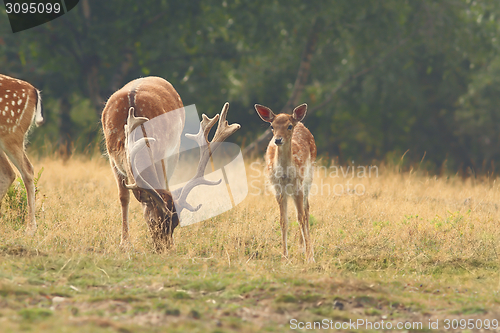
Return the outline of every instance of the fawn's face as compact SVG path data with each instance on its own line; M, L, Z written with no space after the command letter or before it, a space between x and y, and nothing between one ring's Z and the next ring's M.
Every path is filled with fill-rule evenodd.
M271 124L271 129L273 133L273 139L272 139L277 146L280 146L286 143L290 142L295 127L304 117L306 113L307 109L307 104L303 104L299 106L294 109L292 115L285 114L281 114L275 115L272 110L264 106L256 104L255 108L261 119Z
M278 114L271 123L271 129L273 133L273 138L274 142L277 146L281 146L285 143L290 142L293 132L293 130L298 121L294 119L291 115L283 114Z

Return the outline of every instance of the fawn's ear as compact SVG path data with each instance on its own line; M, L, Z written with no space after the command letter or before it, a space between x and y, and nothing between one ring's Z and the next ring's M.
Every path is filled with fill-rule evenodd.
M275 115L272 111L272 110L267 107L257 104L254 105L255 109L262 120L263 120L270 123L274 120L275 116Z
M307 104L305 103L303 104L298 106L294 109L292 114L294 119L297 121L302 121L305 116L307 112Z

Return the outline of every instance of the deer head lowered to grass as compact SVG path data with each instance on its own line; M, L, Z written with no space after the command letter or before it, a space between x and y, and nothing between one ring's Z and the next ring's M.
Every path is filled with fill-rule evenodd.
M24 151L26 135L34 119L37 127L43 123L41 97L40 92L29 83L7 76L0 74L0 200L4 197L7 192L9 187L15 179L15 173L9 161L10 160L19 171L26 189L28 205L28 218L29 222L25 232L29 235L33 235L37 228L35 216L35 195L34 172L33 167Z
M102 123L109 159L117 182L122 210L122 226L121 245L126 246L130 244L128 229L128 207L130 200L130 190L142 205L144 216L152 236L155 249L159 253L173 244L173 232L179 223L179 217L183 209L196 212L201 206L193 207L186 200L192 189L200 185L216 185L221 183L209 181L204 178L204 172L211 155L224 140L241 127L238 123L229 125L226 120L229 104L225 104L220 114L211 119L203 115L198 135L185 135L196 142L200 149L200 158L196 175L182 187L174 191L169 191L168 180L174 170L177 163L182 131L184 127L185 113L183 104L178 94L170 83L160 77L147 77L132 81L113 94L107 102L102 114ZM170 159L161 161L142 171L137 168L141 154L139 153L145 148L150 150L159 148L169 150ZM147 134L144 125L147 121L160 116L161 130L157 130ZM219 121L216 132L212 140L208 141L208 134L217 121ZM139 140L132 140L139 127L143 135Z
M288 220L287 215L287 197L292 197L296 207L301 234L299 238L301 243L305 246L306 261L314 263L314 255L309 232L309 204L308 197L313 178L313 169L317 152L313 135L301 122L307 113L307 104L302 104L294 109L292 115L282 114L275 115L272 110L264 106L256 104L255 108L261 119L271 124L273 136L269 144L265 155L266 165L266 174L271 184L274 188L280 211L280 220L283 242L283 257L288 258L287 241Z

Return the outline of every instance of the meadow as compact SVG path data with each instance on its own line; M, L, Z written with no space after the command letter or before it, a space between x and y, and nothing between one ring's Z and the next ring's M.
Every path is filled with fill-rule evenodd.
M463 179L456 175L433 176L417 168L402 171L396 166L322 166L316 171L310 213L311 233L316 263L306 264L298 242L295 210L290 202L289 260L282 260L278 207L271 193L265 189L260 159L248 164L249 194L245 200L233 209L207 221L175 229L175 246L164 254L155 254L139 203L133 198L130 209L130 232L133 249L120 249L121 216L115 181L106 158L98 154L91 157L76 155L66 160L56 157L32 158L36 173L42 170L37 185L37 213L38 231L34 237L24 236L25 225L16 200L3 199L0 213L0 332L34 331L39 332L261 332L307 331L314 326L333 331L416 331L477 331L479 324L487 331L500 327L500 283L498 247L500 240L499 212L500 192L498 179L492 176ZM359 326L345 326L355 321Z

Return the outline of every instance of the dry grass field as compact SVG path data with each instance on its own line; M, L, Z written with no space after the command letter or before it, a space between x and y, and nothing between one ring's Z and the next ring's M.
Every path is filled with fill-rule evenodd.
M413 330L431 331L430 323L438 322L437 331L475 331L478 326L500 327L500 282L498 248L500 241L499 207L500 203L500 187L496 178L461 179L457 176L429 176L420 171L398 172L396 167L355 167L354 175L351 168L318 167L310 201L311 236L314 245L316 264L306 264L298 243L295 211L290 201L289 260L282 260L278 208L271 193L265 189L259 160L248 166L249 195L235 208L207 221L175 229L175 247L163 254L152 254L153 246L139 205L133 198L130 211L132 250L120 249L121 216L115 181L106 159L102 156L86 157L75 156L64 162L56 158L33 159L36 173L43 168L38 184L37 205L38 231L34 237L24 236L24 223L17 212L3 199L0 218L0 332L32 331L41 332L128 332L137 331L166 332L208 332L307 331L308 325L329 323L331 330L346 331L383 330L390 323L394 331ZM373 326L337 326L358 320L371 321Z

